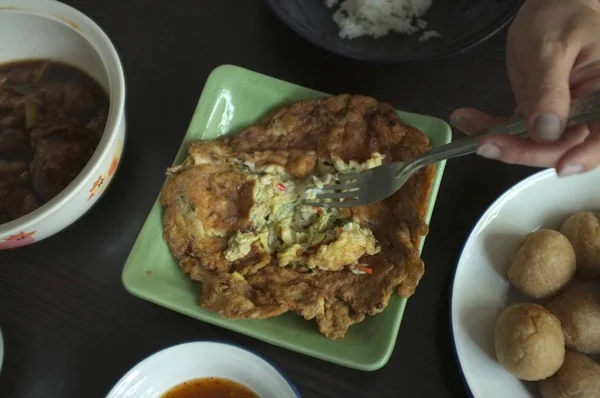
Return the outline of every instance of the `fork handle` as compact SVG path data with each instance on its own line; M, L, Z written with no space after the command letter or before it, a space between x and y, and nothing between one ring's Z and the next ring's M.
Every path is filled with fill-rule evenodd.
M460 139L439 147L434 148L417 158L412 163L416 169L444 160L475 153L477 150L477 143L485 136L491 134L504 134L525 137L527 136L527 125L525 120L521 117L493 127L479 135ZM567 123L567 128L600 118L600 91L596 91L572 102L570 114Z
M420 156L414 160L416 166L420 168L440 161L462 156L471 154L476 152L478 148L478 143L484 136L492 134L505 134L513 136L518 136L527 137L527 125L524 119L519 117L519 119L500 125L494 127L479 135L459 139L448 144L434 148Z

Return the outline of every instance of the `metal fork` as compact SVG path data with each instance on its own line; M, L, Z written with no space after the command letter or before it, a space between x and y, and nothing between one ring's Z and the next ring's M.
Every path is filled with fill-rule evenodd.
M315 200L305 202L306 205L321 207L331 207L344 208L367 205L383 200L391 195L401 188L416 171L428 165L441 161L474 153L477 149L477 144L483 136L490 134L507 134L513 136L527 136L527 128L526 123L521 117L494 127L477 136L463 138L442 146L434 148L422 155L411 160L387 164L357 173L339 174L337 184L325 185L316 196ZM600 119L600 90L572 102L570 114L567 123L567 128L596 119Z

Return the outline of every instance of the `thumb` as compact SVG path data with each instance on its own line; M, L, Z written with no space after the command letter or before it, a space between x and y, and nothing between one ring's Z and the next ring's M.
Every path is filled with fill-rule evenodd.
M543 142L550 142L559 140L564 130L570 107L570 74L576 59L577 51L563 43L555 42L550 45L540 45L526 62L526 73L527 81L525 97L527 102L521 106L528 124L529 135L534 141Z

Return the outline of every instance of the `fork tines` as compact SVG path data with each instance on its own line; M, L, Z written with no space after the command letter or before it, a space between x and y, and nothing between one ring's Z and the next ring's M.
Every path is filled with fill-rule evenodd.
M318 207L354 207L359 196L360 184L360 173L349 173L347 174L339 174L337 179L339 183L325 185L320 190L315 200L311 202L305 202L306 205Z

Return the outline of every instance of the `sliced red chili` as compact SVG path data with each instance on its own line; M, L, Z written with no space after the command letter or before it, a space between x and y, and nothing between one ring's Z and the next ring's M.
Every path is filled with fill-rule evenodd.
M373 272L374 271L370 268L362 265L359 265L357 268L362 271L369 275L371 275Z

